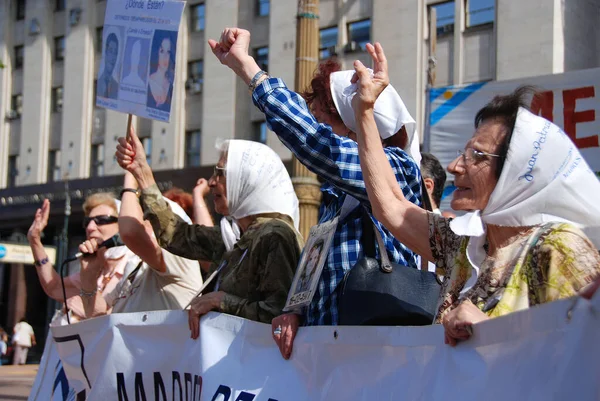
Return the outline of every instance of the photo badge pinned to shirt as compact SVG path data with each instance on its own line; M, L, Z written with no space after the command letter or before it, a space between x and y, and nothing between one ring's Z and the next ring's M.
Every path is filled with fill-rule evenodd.
M359 205L359 202L354 198L347 196L343 205L339 216L331 220L312 227L304 249L290 289L284 311L298 310L310 304L314 295L332 243L339 221L345 219L349 212Z

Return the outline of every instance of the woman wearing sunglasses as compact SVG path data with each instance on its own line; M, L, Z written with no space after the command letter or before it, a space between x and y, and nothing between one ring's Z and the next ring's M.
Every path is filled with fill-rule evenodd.
M135 177L142 192L141 201L146 216L152 224L159 244L174 254L197 260L212 260L209 274L215 273L214 290L193 300L189 314L189 324L192 338L198 338L200 317L210 311L218 311L269 324L282 311L292 282L302 246L302 239L297 227L299 217L298 202L289 175L279 157L272 149L260 143L241 140L228 140L221 149L221 156L208 183L212 193L216 212L224 216L218 228L186 224L171 212L160 195L139 138L131 130L129 139L119 138L116 155L118 163Z
M60 277L50 262L41 241L43 231L47 225L50 213L50 200L44 199L42 207L37 210L32 224L27 235L33 254L37 273L43 289L50 298L60 302L64 302ZM115 198L110 193L97 193L88 197L83 204L86 239L85 243L93 240L100 243L118 233L118 210ZM97 280L98 289L103 293L107 294L114 289L123 276L127 260L125 256L127 248L123 246L101 251L103 263L102 271ZM82 286L79 272L64 278L64 283L68 306L71 311L72 318L76 320L81 319L85 316L83 306L79 297Z
M451 205L453 209L468 212L463 216L450 220L419 208L407 200L397 185L384 153L374 120L373 104L389 82L386 59L381 45L368 45L367 50L373 59L375 74L371 75L359 60L354 63L359 88L353 102L354 111L359 123L359 148L361 165L374 214L397 238L426 259L435 263L438 270L445 277L439 301L436 322L445 324L445 342L452 345L471 336L471 326L478 322L558 299L575 295L600 274L600 258L597 248L600 243L600 183L568 136L558 126L528 111L531 89L522 87L505 96L496 96L475 115L475 133L448 167L456 186Z

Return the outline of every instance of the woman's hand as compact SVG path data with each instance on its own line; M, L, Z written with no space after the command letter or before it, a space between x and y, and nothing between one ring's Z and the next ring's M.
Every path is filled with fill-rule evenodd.
M190 309L188 311L188 321L192 339L197 339L199 336L199 321L202 316L213 310L218 310L225 293L221 291L206 294L196 298L192 301Z
M210 192L210 188L206 179L202 178L200 178L199 180L198 178L196 185L193 190L193 195L194 199L204 199Z
M465 300L457 307L449 312L443 319L443 324L445 331L445 344L448 344L453 347L460 341L468 340L472 334L472 325L485 320L489 319L489 317L479 309L469 300Z
M154 179L150 168L146 159L146 154L142 144L135 131L132 125L129 132L128 138L118 137L118 145L115 154L118 164L125 170L131 173L136 179L139 185L142 189L146 188L154 184Z
M373 76L370 72L359 60L354 61L355 74L350 82L358 84L358 90L352 101L355 112L359 112L373 108L376 100L378 97L388 85L389 81L387 61L382 47L380 43L375 43L375 45L367 44L366 48L373 61Z
M43 231L47 225L50 211L50 202L47 198L43 202L42 207L37 209L32 224L28 230L27 237L29 241L38 241L41 239L41 235Z
M222 33L218 42L212 39L207 40L212 51L222 64L227 66L235 72L239 77L243 79L246 84L250 83L252 79L260 69L253 58L248 54L248 50L250 42L250 32L246 30L238 28L225 28Z
M82 289L87 292L91 292L97 288L97 281L103 270L105 260L104 256L106 248L98 249L99 243L94 238L85 241L79 245L79 251L85 255L80 259L81 267L80 274Z
M300 322L300 316L294 313L287 313L274 318L272 321L272 335L274 340L278 346L281 354L284 359L289 359L293 350L293 344Z

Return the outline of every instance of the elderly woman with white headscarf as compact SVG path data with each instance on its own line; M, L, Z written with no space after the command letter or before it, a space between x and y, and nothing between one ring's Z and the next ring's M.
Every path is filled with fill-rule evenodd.
M457 341L469 338L472 325L477 322L576 294L600 274L600 258L598 253L600 218L600 183L568 136L557 126L527 110L524 97L529 88L520 88L507 96L497 96L480 110L475 117L475 133L448 168L455 178L456 190L451 204L453 209L467 211L466 215L450 220L416 207L406 199L396 185L379 140L373 113L373 103L388 84L387 64L382 47L377 44L366 46L375 62L375 74L371 75L359 61L354 62L360 89L353 106L359 123L359 144L361 163L374 213L396 237L427 259L435 263L439 272L445 275L436 321L445 325L445 342L454 346Z
M188 225L171 213L161 196L145 158L145 151L134 132L127 141L121 137L116 153L119 164L134 175L142 192L142 204L146 216L151 222L160 245L175 254L192 259L209 260L213 262L210 273L218 272L214 291L194 299L189 314L192 339L199 336L199 320L201 316L212 310L239 316L252 320L268 323L282 311L293 279L303 243L301 236L297 229L299 217L298 201L288 173L278 155L270 148L260 143L241 140L227 140L221 150L221 156L209 181L216 211L224 216L219 227L209 227L198 225Z

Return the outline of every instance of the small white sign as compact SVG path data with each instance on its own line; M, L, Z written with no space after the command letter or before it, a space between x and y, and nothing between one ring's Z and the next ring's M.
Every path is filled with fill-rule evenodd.
M175 82L175 65L179 26L185 2L176 1L129 0L108 0L106 10L103 32L102 56L97 81L96 104L105 108L165 122L169 121Z

